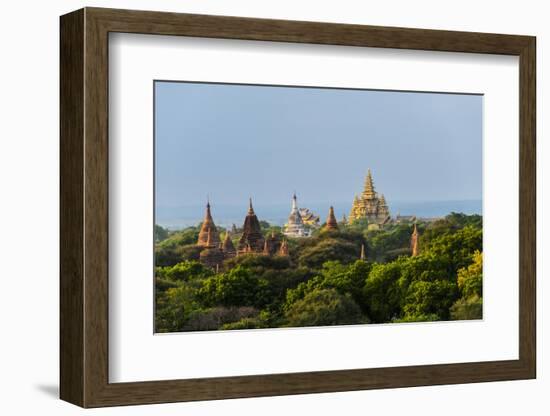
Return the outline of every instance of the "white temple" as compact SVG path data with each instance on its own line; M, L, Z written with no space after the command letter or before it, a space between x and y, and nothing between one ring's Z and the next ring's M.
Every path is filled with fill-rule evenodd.
M292 204L291 211L288 218L288 222L285 224L283 234L289 237L307 237L311 234L310 230L305 227L304 222L301 215L297 205L297 198L295 193L292 199Z

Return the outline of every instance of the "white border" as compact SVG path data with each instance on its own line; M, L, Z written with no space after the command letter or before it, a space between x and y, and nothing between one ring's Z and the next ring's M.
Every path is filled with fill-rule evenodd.
M517 57L294 44L122 34L111 34L109 41L110 58L109 153L109 374L110 382L119 382L360 368L513 359L518 359L519 194L518 109L519 67ZM484 93L484 321L241 331L224 331L163 335L153 335L153 238L153 79L364 88L428 91Z

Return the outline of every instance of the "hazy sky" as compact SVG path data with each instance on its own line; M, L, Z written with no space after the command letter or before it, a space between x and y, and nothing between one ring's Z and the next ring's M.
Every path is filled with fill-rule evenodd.
M482 199L482 96L446 94L214 84L155 82L156 188L156 207L171 207L202 204L208 193L213 203L241 205L251 196L260 205L288 202L295 189L304 205L310 203L351 201L355 193L361 193L367 168L372 169L376 190L384 194L390 205L392 200L410 201Z

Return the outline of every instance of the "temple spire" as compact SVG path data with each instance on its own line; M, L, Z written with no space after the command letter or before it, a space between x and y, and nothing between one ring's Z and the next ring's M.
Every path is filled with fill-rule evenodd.
M208 245L208 239L210 235L211 244L215 244L218 245L220 241L218 232L213 220L211 213L211 208L209 199L207 196L207 201L204 218L199 234L197 245L202 246Z
M334 212L333 206L330 206L329 211L329 213L326 222L325 229L328 230L338 230L338 226L336 218Z
M414 256L418 256L419 252L419 234L418 232L416 222L413 226L413 232L411 236L411 255Z
M286 239L284 239L281 244L279 251L279 255L282 256L288 256L289 253L288 248L288 243Z
M264 242L264 238L261 230L261 226L252 206L252 200L250 197L249 202L249 209L243 225L243 233L239 241L237 248L238 253L254 252L259 253L263 252Z
M370 169L369 167L368 172L365 181L363 196L364 199L372 199L376 197L376 195L373 181L372 174Z
M222 246L222 250L227 257L234 257L236 253L236 251L232 241L230 237L230 234L227 230Z
M207 232L207 236L206 245L202 246L205 248L200 252L200 256L199 256L201 263L218 271L219 269L219 265L224 261L224 255L219 248L219 242L214 240L214 233L211 227Z

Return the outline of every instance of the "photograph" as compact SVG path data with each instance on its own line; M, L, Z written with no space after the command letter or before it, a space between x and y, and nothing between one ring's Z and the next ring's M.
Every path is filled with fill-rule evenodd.
M314 86L239 84L165 80L154 80L154 243L155 333L415 323L483 319L483 95L429 91L400 91Z

